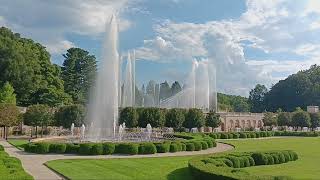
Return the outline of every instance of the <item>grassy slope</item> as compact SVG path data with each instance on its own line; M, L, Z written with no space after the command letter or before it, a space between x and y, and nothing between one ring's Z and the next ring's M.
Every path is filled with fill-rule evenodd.
M174 180L185 179L192 179L187 167L187 162L191 157L169 157L167 158L155 158L133 159L92 160L62 160L52 161L47 163L50 167L72 179L99 179L103 178L118 179L170 179ZM318 161L320 158L320 153L318 153L320 148L320 138L279 138L273 139L256 140L252 139L235 141L226 141L237 146L235 151L247 151L270 150L275 150L280 149L284 150L288 149L296 151L299 155L300 160L280 165L253 167L247 168L245 169L257 175L286 175L298 178L299 179L318 179L320 176L320 168L318 165Z
M23 150L24 145L28 143L28 140L26 139L8 139L8 143L9 143L19 149Z

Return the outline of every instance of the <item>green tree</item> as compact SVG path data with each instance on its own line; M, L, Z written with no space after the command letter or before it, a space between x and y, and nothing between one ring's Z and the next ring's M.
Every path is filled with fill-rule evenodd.
M15 95L13 87L9 84L11 83L6 82L2 88L0 90L0 103L12 104L16 104L16 93Z
M163 127L165 124L165 110L157 108L151 107L149 108L139 108L139 119L138 123L139 127L146 127L148 123L153 127Z
M312 113L310 114L311 120L311 127L313 128L320 127L320 113Z
M277 124L277 119L274 113L270 112L265 112L264 115L263 119L262 119L265 126L276 126Z
M84 124L85 113L85 109L83 105L77 104L73 104L75 105L64 106L60 107L58 111L55 112L54 116L55 124L59 126L62 126L66 128L70 128L72 123L74 123L75 126L79 127L83 124Z
M253 88L250 92L249 98L249 102L251 106L251 111L254 112L263 112L265 109L264 98L268 91L266 87L264 85L258 84L257 84L254 89Z
M221 122L220 117L221 116L213 111L210 111L206 116L206 126L215 128L220 126Z
M183 124L183 123L185 120L185 111L184 109L172 108L171 110L170 108L166 114L166 121L165 126L168 127L177 128L181 128Z
M203 112L201 111L203 110L192 108L191 110L190 108L186 115L184 125L184 127L191 129L190 128L198 127L199 128L204 126L205 124L205 117Z
M19 33L14 33L10 30L4 27L0 27L0 85L2 85L6 82L9 82L15 90L18 105L26 106L38 103L44 103L53 106L57 104L67 103L63 101L68 100L68 96L64 93L63 82L60 78L58 67L52 64L50 60L50 55L42 45L30 39L22 38Z
M82 104L86 103L89 95L89 89L93 86L95 81L95 77L97 70L96 59L94 55L90 55L89 52L79 48L70 48L63 56L65 59L63 63L62 72L62 79L65 81L64 86L65 90L72 98L75 103Z
M132 107L127 107L123 109L120 112L119 122L120 124L125 123L126 125L126 127L131 128L137 127L138 123L138 113L136 109Z
M21 119L20 117L20 113L17 107L13 104L8 104L0 103L0 126L3 127L4 127L4 132L5 132L4 136L6 139L7 135L7 128L5 127L16 126L20 123Z
M279 112L278 116L277 117L278 125L281 126L291 126L292 120L292 118L291 113L287 112Z
M295 127L310 127L311 125L311 120L310 116L308 112L304 111L300 108L297 108L295 112L293 113L292 120L292 125Z
M43 134L43 127L46 127L52 122L53 118L53 110L49 106L41 104L36 104L38 105L32 105L28 107L26 112L24 115L24 124L36 127L36 137L37 135L37 127L39 126L41 126L41 138Z

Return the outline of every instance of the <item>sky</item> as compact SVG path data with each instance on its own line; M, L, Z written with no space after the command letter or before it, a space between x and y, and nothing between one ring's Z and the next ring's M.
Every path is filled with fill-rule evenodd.
M291 74L308 68L314 64L320 64L320 0L183 0L44 0L0 0L0 26L5 26L44 45L51 54L53 63L61 65L63 61L63 55L70 47L80 47L95 55L99 61L102 50L101 46L104 35L106 24L112 14L116 14L119 22L119 52L124 55L130 50L135 50L138 59L136 65L136 78L140 86L150 80L155 80L159 82L166 80L172 83L175 79L183 83L191 69L193 59L207 60L215 65L217 72L217 83L218 91L224 93L247 96L249 92L257 83L264 84L269 88L280 80L284 79Z

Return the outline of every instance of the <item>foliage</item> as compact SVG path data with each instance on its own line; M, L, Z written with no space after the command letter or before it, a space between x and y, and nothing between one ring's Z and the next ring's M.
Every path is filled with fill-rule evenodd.
M2 88L0 88L0 103L11 104L16 104L16 94L14 92L14 88L9 84L11 83L6 82Z
M115 153L124 154L128 154L133 155L138 154L139 150L139 145L134 143L119 143L121 144L117 144L115 148Z
M213 111L210 111L206 116L206 126L215 128L220 126L221 122L220 117L221 116Z
M56 153L61 154L65 153L66 149L66 144L60 143L58 144L50 144L49 148L49 152L52 153Z
M183 124L183 123L185 120L185 110L183 109L174 108L169 110L168 110L166 114L166 121L165 126L168 127L177 128L181 128Z
M75 105L64 106L60 107L56 113L55 111L54 118L56 122L56 125L61 126L62 126L65 128L70 128L72 123L76 124L74 125L78 127L80 127L83 123L84 125L85 111L85 107L84 109L83 105L77 104L73 104Z
M312 113L310 114L311 120L311 127L313 128L320 127L320 113Z
M120 113L119 122L120 124L125 123L126 125L126 127L132 128L137 127L138 123L138 114L136 109L132 107L126 107L123 109L121 109Z
M68 95L64 93L63 82L60 78L60 71L59 67L52 64L50 60L50 55L42 45L30 39L22 38L19 33L14 33L7 28L1 26L0 31L0 86L7 82L11 84L15 90L18 105L26 106L39 103L46 104L53 106L65 103L70 103L70 99Z
M170 148L170 143L157 143L155 144L157 151L157 153L164 153L169 152Z
M173 96L180 92L182 89L182 88L178 81L176 81L172 84L171 89L171 96Z
M37 126L42 125L40 126L45 126L50 124L53 118L53 114L52 110L49 106L40 104L36 104L38 105L33 105L28 107L26 112L24 115L24 124L32 126Z
M311 119L309 113L304 111L300 109L298 109L293 113L292 120L292 126L297 127L310 127L311 125Z
M262 177L253 175L242 169L233 169L236 168L242 168L251 166L266 165L270 165L274 164L274 155L281 155L290 157L284 162L278 162L283 163L290 161L294 161L298 159L297 153L292 151L272 151L268 152L253 152L231 153L223 155L202 157L197 157L189 161L189 169L191 170L192 174L195 179L269 179L284 178L286 179L290 177L276 177L268 176Z
M111 143L104 143L103 146L103 154L109 155L107 154L113 154L115 150L115 144Z
M263 112L265 109L265 105L264 98L268 91L266 87L264 85L258 84L257 84L254 89L251 90L249 94L249 102L251 105L251 112Z
M205 122L205 117L202 111L203 110L197 109L189 109L189 111L187 113L184 124L184 127L188 128L192 128L197 127L199 128L204 126Z
M149 122L152 127L163 127L165 124L165 111L161 109L157 108L142 108L139 114L139 120L138 125L141 127L146 127Z
M307 70L301 71L297 73L290 76L284 80L279 81L278 83L273 86L267 94L265 98L267 109L269 111L275 111L279 108L283 109L283 110L288 112L293 111L297 107L301 107L306 110L306 106L314 104L320 104L320 66L313 65Z
M76 144L68 143L67 145L66 143L66 148L65 153L70 154L78 154L79 153L80 145Z
M154 154L158 151L157 150L156 146L152 143L143 143L139 145L138 152L140 154Z
M277 121L279 126L290 126L292 121L291 113L287 112L280 112L277 117Z
M11 104L0 104L0 125L3 126L13 126L18 125L21 119L20 117L20 113L18 109L15 105Z
M219 93L217 94L218 102L218 109L222 111L226 111L243 112L249 112L250 110L250 105L247 98L239 96L222 94L223 93Z
M96 59L94 55L90 55L89 52L79 48L69 48L66 54L63 55L65 59L63 63L62 72L62 78L65 82L64 84L65 92L69 94L72 98L75 103L82 104L87 103L90 88L94 85L94 81L97 69Z
M269 112L265 112L267 113L264 113L264 115L263 119L262 119L265 126L276 126L277 124L277 118L276 118L274 113Z

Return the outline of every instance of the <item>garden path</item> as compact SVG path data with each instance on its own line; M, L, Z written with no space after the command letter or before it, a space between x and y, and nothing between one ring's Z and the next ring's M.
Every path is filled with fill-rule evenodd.
M145 155L108 155L88 156L84 156L65 154L38 154L28 153L18 149L13 146L6 141L0 139L0 144L4 147L6 152L11 156L15 157L21 160L23 168L37 180L51 180L64 179L44 165L48 161L62 159L100 159L123 158L136 158L159 157L164 157L181 156L200 155L217 153L232 150L234 147L230 145L221 143L217 143L217 147L208 149L207 150L197 151L188 152L188 151L183 152L169 153L161 153Z

